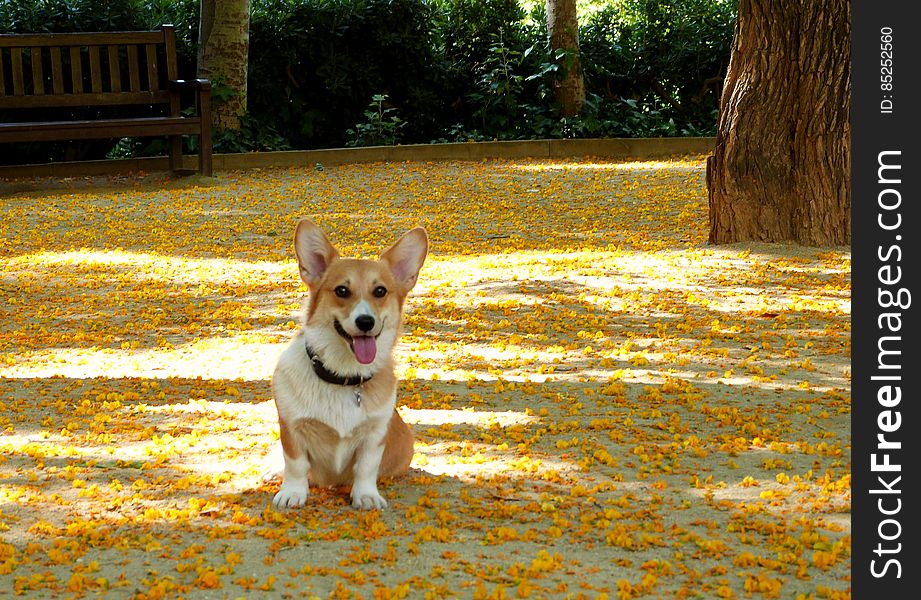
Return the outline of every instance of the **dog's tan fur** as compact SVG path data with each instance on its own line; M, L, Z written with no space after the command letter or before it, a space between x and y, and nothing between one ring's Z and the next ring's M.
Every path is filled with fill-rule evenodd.
M395 409L397 383L391 351L399 337L403 306L407 293L413 288L428 250L428 238L423 228L412 229L382 254L380 260L343 259L316 224L306 220L299 223L295 236L295 248L301 276L310 289L306 322L302 330L282 354L274 372L272 384L279 419L280 439L285 461L283 482L273 501L276 507L296 507L305 503L311 485L350 485L352 506L367 509L387 506L377 489L377 479L406 473L413 455L413 434ZM333 384L318 377L306 349L308 345L326 369L343 378L360 377L366 380L359 385Z

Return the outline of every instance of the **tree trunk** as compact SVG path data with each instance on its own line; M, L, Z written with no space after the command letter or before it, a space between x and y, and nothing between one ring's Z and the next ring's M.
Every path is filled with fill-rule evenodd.
M810 246L847 245L850 241L850 2L846 0L740 0L731 58L721 98L716 147L707 164L711 244L753 240L770 242L791 241Z
M577 10L576 0L546 0L546 8L551 56L561 68L554 84L554 92L562 115L568 117L580 114L585 101L585 91L579 51Z
M215 84L213 114L213 124L220 129L240 130L241 120L247 113L247 88L250 0L201 0L198 63L198 77L209 79Z

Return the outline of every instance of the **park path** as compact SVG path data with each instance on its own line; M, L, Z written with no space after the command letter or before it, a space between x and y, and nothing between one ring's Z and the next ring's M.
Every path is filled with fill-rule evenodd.
M704 156L682 156L663 161L539 160L354 165L241 171L175 180L161 176L0 182L0 597L227 598L510 598L850 598L850 255L847 249L767 245L708 246ZM269 380L277 355L296 330L306 289L299 281L291 246L294 224L305 216L319 221L345 255L374 255L412 225L427 227L433 249L408 303L403 342L398 349L400 410L417 437L411 474L382 486L391 507L379 512L352 512L341 490L315 490L306 508L277 513L269 502L278 484L259 477L273 461L277 438Z

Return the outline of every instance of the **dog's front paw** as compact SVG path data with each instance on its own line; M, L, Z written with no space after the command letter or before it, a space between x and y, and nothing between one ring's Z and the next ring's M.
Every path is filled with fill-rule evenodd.
M273 499L273 505L277 508L294 508L303 506L306 501L308 494L308 489L306 485L292 484L284 482L276 494Z
M375 487L369 487L366 489L362 489L361 486L356 486L351 493L352 507L356 509L365 510L382 509L387 507L387 502L379 493Z

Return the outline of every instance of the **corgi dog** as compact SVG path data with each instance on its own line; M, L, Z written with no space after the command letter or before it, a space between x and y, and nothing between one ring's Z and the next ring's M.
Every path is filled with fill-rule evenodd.
M415 285L428 251L428 236L423 228L412 229L381 254L379 260L342 258L321 229L313 221L303 220L297 225L294 244L300 276L309 288L309 300L304 327L282 353L273 374L272 383L284 460L283 481L272 502L276 508L300 507L306 502L310 486L350 486L351 505L358 509L383 509L388 504L378 491L377 481L407 472L413 455L413 433L395 409L397 385L392 352L400 334L404 300Z

